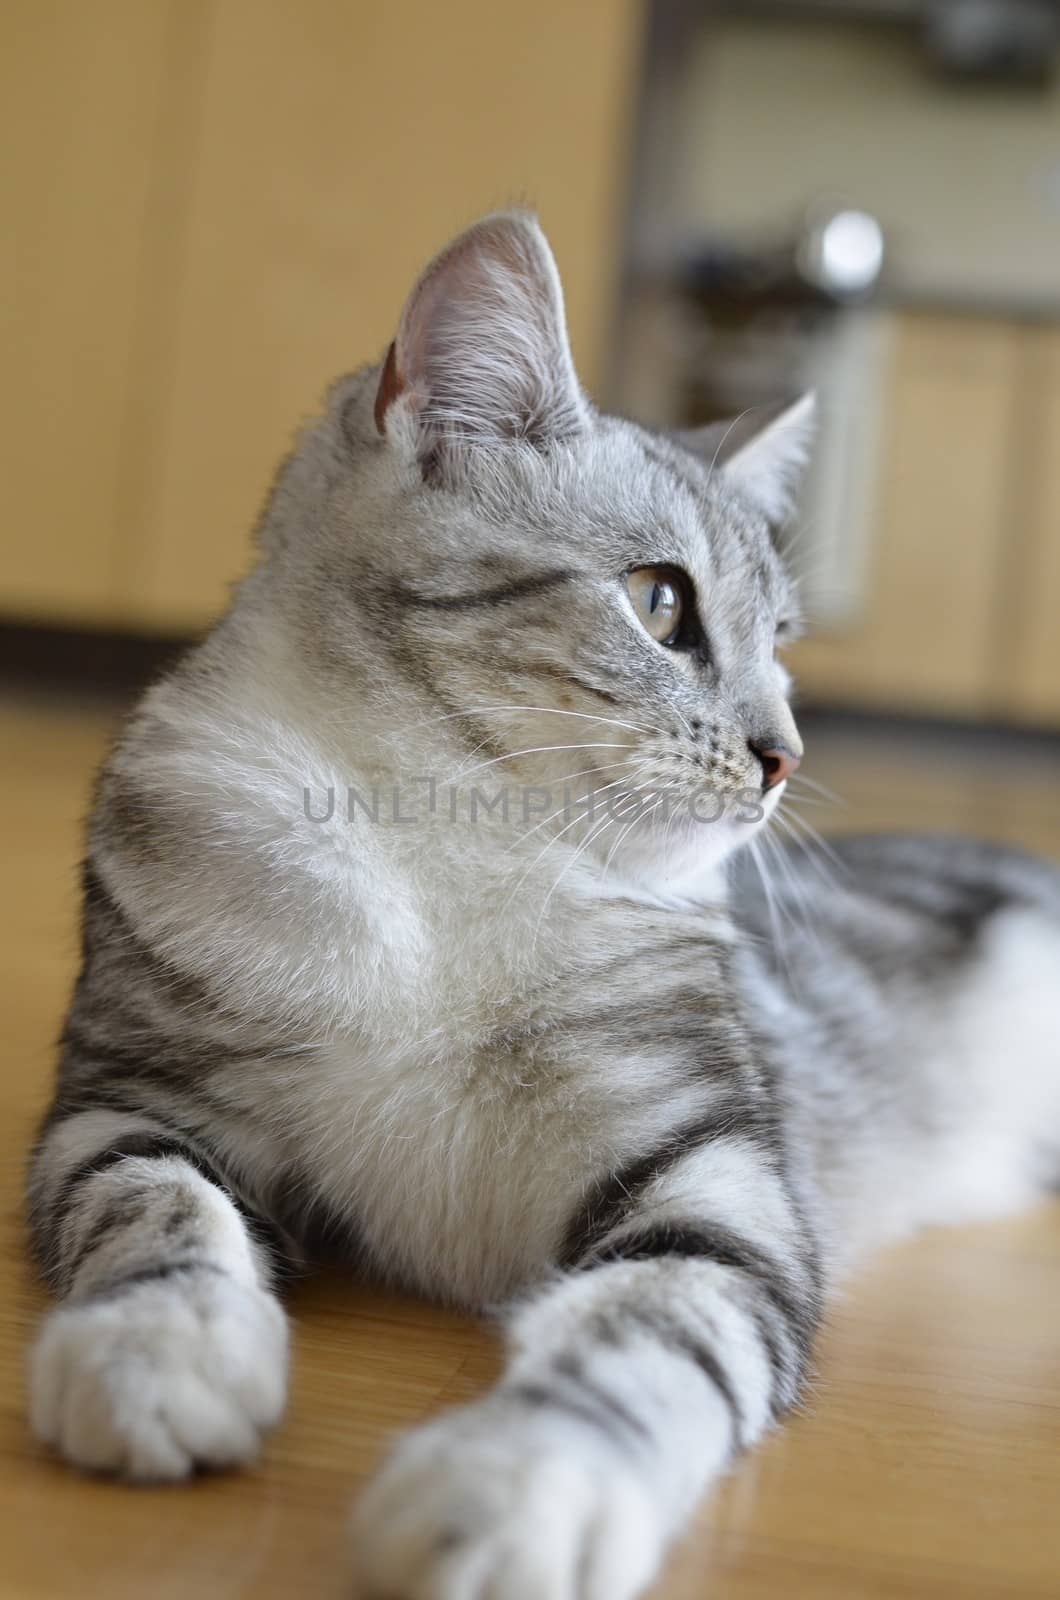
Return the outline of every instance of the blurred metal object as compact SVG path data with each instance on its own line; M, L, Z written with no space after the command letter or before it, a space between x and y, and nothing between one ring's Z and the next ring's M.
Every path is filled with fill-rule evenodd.
M1060 59L1060 0L714 0L723 14L783 21L799 20L909 26L920 31L930 63L948 77L979 82L993 82L1033 88L1050 82Z
M879 280L884 258L884 240L882 228L875 217L860 209L844 207L813 211L796 246L795 259L800 275L820 290L842 300L861 297L870 293Z
M1060 9L1054 0L934 0L927 8L926 39L933 61L949 75L968 79L1044 84L1053 76L1060 53Z

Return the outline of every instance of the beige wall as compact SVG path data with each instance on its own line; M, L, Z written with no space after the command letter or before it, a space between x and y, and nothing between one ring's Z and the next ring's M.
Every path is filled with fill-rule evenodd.
M949 86L934 76L913 31L851 25L753 22L734 19L701 31L687 78L686 131L679 208L686 222L712 229L757 229L795 217L805 202L830 191L875 213L885 228L895 274L914 288L998 300L1010 295L1060 306L1060 81L1045 93Z

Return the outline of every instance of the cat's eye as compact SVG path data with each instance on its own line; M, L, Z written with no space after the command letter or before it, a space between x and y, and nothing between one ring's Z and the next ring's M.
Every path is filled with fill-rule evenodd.
M662 566L631 569L626 576L627 589L636 616L650 636L663 646L673 644L680 633L685 610L685 593L687 582L683 574L671 567Z

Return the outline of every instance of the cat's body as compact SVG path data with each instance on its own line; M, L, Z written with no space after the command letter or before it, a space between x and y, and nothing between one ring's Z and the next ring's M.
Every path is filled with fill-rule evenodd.
M800 929L778 938L752 881L724 861L772 808L799 751L772 640L794 597L769 533L795 452L771 429L719 466L719 439L701 456L590 411L572 379L552 261L533 223L515 216L482 223L433 266L412 299L388 363L341 383L281 477L262 528L263 559L212 636L142 702L104 769L86 863L85 964L65 1035L58 1094L35 1157L30 1204L37 1250L66 1302L48 1321L33 1360L36 1429L80 1463L154 1477L247 1457L282 1403L284 1331L267 1259L339 1255L353 1266L469 1307L513 1304L510 1372L494 1395L406 1440L368 1496L358 1555L368 1594L614 1600L638 1591L702 1485L797 1396L826 1288L861 1250L919 1223L1010 1209L1056 1178L1060 1161L1060 874L1019 856L943 841L848 843L833 883L801 871ZM706 786L727 803L722 821L636 813L636 796ZM671 638L637 609L636 573L691 586ZM610 789L618 814L579 811L579 801Z

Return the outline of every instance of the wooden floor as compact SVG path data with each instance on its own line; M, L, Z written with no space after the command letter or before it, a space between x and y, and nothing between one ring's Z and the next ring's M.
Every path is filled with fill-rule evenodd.
M23 1423L23 1353L44 1299L23 1261L18 1198L24 1151L47 1093L52 1045L74 964L78 820L110 717L44 701L0 697L5 905L0 972L6 1058L0 1078L0 1136L3 1140L0 1263L0 1596L29 1600L226 1600L236 1596L314 1600L345 1595L343 1546L347 1504L393 1430L482 1389L497 1368L492 1340L469 1320L334 1278L306 1284L293 1297L297 1334L290 1410L256 1472L167 1490L133 1490L79 1478L37 1449ZM886 1600L899 1596L1002 1600L1060 1596L1060 1207L1047 1206L1019 1221L930 1236L888 1255L851 1287L820 1344L818 1378L803 1414L740 1467L706 1506L655 1593L656 1600ZM849 797L847 811L822 815L830 825L963 827L1060 853L1056 750L978 751L937 736L859 738L831 731L805 769Z

